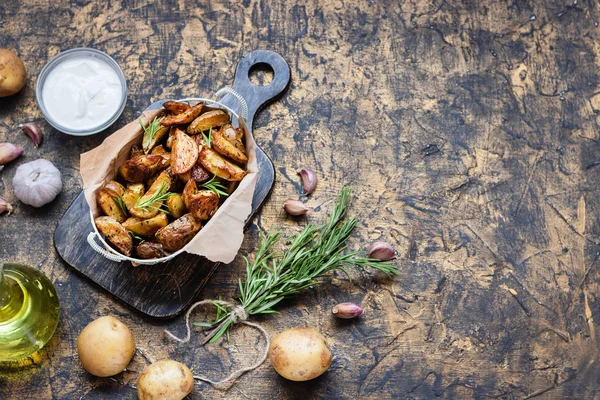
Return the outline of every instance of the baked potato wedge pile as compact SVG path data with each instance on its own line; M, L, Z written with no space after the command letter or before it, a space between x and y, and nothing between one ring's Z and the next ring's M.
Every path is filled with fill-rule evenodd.
M128 159L118 169L117 177L105 184L97 193L97 201L102 214L95 219L96 227L110 245L124 255L145 259L161 258L184 247L201 229L204 223L210 219L247 173L246 167L248 159L244 141L244 130L233 127L228 113L222 110L209 108L202 103L191 106L183 102L168 101L163 104L164 111L146 126L141 123L143 130L141 146L133 146Z

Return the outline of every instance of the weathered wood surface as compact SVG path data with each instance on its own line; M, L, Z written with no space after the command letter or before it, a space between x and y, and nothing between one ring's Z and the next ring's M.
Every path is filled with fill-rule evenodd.
M315 209L308 218L319 220L344 182L354 187L354 212L363 218L350 247L363 248L378 238L392 242L398 250L400 275L393 283L371 274L338 275L283 305L279 316L258 319L271 334L292 326L315 326L327 336L336 360L325 376L308 383L292 383L279 378L268 363L241 378L226 394L201 384L192 398L379 398L597 398L600 394L598 345L600 209L598 184L600 151L598 51L600 12L595 1L516 1L510 2L440 1L317 1L169 2L123 1L101 2L4 1L0 6L0 46L16 48L29 69L29 85L20 95L0 101L0 139L24 146L27 155L0 172L0 193L14 201L11 180L18 164L43 156L58 164L67 185L57 201L39 211L19 204L14 215L0 217L0 257L39 266L54 281L63 306L58 333L31 366L0 369L0 398L135 398L135 391L109 380L92 378L80 368L76 355L76 336L85 324L100 315L115 314L131 327L139 346L156 359L171 357L187 363L195 372L219 379L233 367L252 363L262 342L249 328L235 329L230 342L200 348L197 337L191 345L174 345L161 339L164 327L183 333L181 318L166 322L142 317L62 264L53 249L51 236L58 220L79 191L78 154L99 144L108 132L89 138L70 138L43 125L47 142L37 151L16 126L22 122L42 119L34 99L35 78L46 61L63 49L88 45L111 53L125 70L131 94L117 129L154 100L210 92L229 83L237 60L251 49L265 48L280 52L292 66L292 85L286 95L256 119L255 137L277 165L275 190L247 234L241 254L252 254L260 230L281 229L289 236L303 224L285 217L280 207L286 198L300 196L296 170L311 166L320 176L319 188L306 202ZM228 268L219 269L202 293L202 297L235 297L237 278L244 274L241 257ZM329 308L340 301L358 301L367 310L358 322L342 322L331 319Z

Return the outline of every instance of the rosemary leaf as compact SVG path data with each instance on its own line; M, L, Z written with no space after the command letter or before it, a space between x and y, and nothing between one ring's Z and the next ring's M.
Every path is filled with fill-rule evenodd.
M149 126L144 126L141 119L138 120L144 132L143 139L143 143L151 143L159 129L163 128L160 123L163 118L154 117L154 119L147 125Z
M141 197L137 200L136 204L136 208L143 209L158 209L164 212L161 208L154 205L155 203L159 203L174 195L176 193L168 192L168 188L166 182L163 182L157 191L151 196L146 200L140 203L139 201Z
M212 148L212 126L211 128L210 126L208 135L205 134L203 130L201 133L207 146L207 147Z
M125 215L127 216L128 215L128 211L126 206L124 202L121 197L115 196L117 197L113 197L113 199L117 204L124 214Z
M221 182L217 181L216 182L217 175L215 174L210 180L202 184L201 187L210 190L214 192L218 195L219 199L221 195L222 195L226 197L230 194L226 193L227 189Z

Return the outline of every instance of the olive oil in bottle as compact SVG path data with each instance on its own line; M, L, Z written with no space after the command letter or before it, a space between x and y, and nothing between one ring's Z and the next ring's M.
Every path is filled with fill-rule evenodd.
M38 270L28 266L12 263L3 264L0 259L0 362L15 361L29 356L43 347L53 335L57 325L59 316L59 304L57 294L50 280Z

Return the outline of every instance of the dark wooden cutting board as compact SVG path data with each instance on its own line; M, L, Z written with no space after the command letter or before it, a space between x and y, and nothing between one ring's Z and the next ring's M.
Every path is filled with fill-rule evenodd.
M149 266L134 267L128 262L119 263L110 261L95 252L88 244L86 238L93 229L89 215L89 208L82 192L66 212L59 223L55 232L54 242L59 255L72 267L129 305L147 315L159 318L173 317L181 312L195 299L219 264L198 256L184 253L165 263ZM232 88L246 99L248 106L248 114L247 125L252 133L253 120L258 110L282 93L288 86L290 79L290 70L288 64L279 54L270 51L258 50L245 55L238 64ZM274 181L274 167L267 155L257 146L258 175L256 191L253 197L251 219L267 197ZM270 84L265 86L254 85L249 78L250 68L266 64L273 69L273 78ZM241 106L237 100L229 94L219 101L228 106L241 115ZM148 109L159 108L166 99L151 105Z

